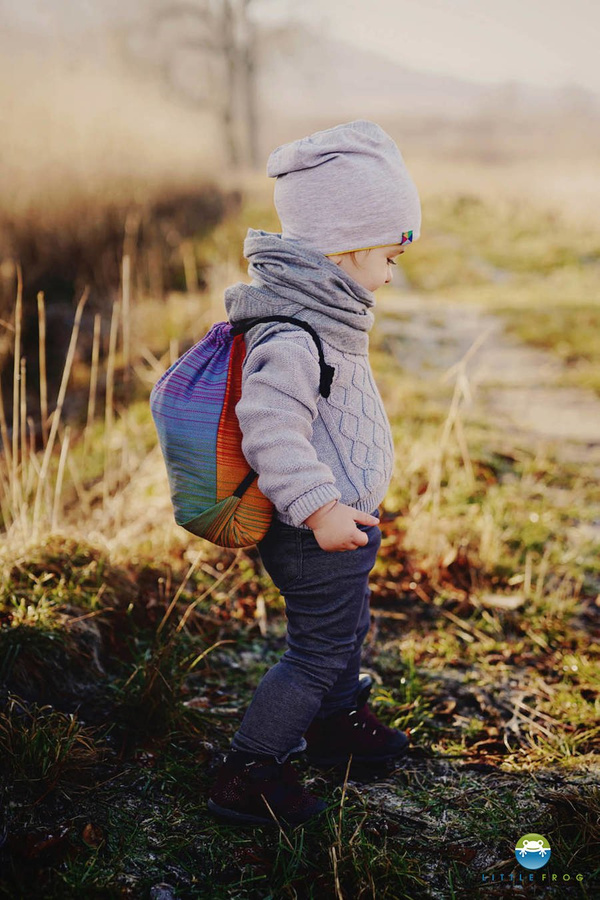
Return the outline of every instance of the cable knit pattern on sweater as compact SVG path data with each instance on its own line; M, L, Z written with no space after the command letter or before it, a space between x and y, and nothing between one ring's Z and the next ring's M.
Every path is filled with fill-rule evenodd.
M253 282L235 284L224 292L229 321L275 314L296 316L312 325L321 339L326 362L336 369L329 398L319 396L319 366L316 345L305 332L286 323L256 325L246 336L247 353L243 371L242 397L236 408L243 436L242 449L250 465L259 473L258 486L275 505L278 519L300 528L308 516L333 498L362 511L373 512L384 498L392 473L394 451L389 423L371 371L368 355L368 333L373 323L374 296L328 259L302 242L283 240L280 235L250 229L243 247Z
M344 438L351 442L350 458L353 464L362 468L366 488L372 492L384 487L385 492L390 476L390 467L393 463L393 445L378 391L374 382L368 361L363 357L354 358L348 354L343 354L336 367L338 377L327 402L332 414L336 428Z

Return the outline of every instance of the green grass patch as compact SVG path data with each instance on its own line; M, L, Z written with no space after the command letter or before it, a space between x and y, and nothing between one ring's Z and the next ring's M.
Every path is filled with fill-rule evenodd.
M600 690L597 598L600 586L597 544L586 535L600 508L597 474L591 466L560 463L551 453L514 446L487 421L462 421L444 433L454 385L416 379L403 369L375 330L372 359L396 441L396 471L384 506L382 549L372 577L372 627L365 645L364 663L375 679L371 705L383 722L411 733L411 753L395 770L369 779L297 763L305 782L330 805L323 821L281 833L277 828L236 829L217 824L206 808L206 794L258 682L286 649L285 605L253 550L237 553L201 545L191 538L157 540L165 522L141 520L146 533L109 550L81 538L50 537L39 543L5 551L0 572L0 677L5 695L0 717L0 787L2 799L0 896L148 897L153 886L167 883L177 898L209 898L472 897L495 896L506 886L482 883L482 874L518 875L513 846L522 834L536 830L548 837L554 853L548 871L583 871L585 882L544 887L544 897L594 896L599 886L597 756L600 745ZM595 292L598 282L598 235L577 233L556 218L506 204L455 196L427 201L427 233L401 260L411 285L435 298L475 300L503 313L517 337L557 353L577 379L597 365ZM117 414L108 485L102 425L72 444L72 462L90 507L80 515L81 533L87 533L102 503L132 472L125 460L141 463L156 442L145 400ZM278 231L278 222L252 198L238 218L223 223L199 247L203 270L240 258L247 227ZM76 479L71 477L64 495L76 504ZM153 489L151 477L142 488L142 504ZM163 338L180 337L170 325Z

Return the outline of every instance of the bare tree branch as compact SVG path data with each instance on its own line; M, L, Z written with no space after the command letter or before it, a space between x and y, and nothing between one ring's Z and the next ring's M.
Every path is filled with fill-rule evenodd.
M129 35L137 38L137 51L130 40L121 39L119 46L124 53L138 65L157 73L164 84L191 103L212 109L221 122L229 163L235 167L243 163L257 166L258 101L256 93L256 26L250 15L252 0L152 0L136 24L129 27ZM190 75L194 55L200 64L209 65L205 76ZM182 60L181 53L194 54L186 61ZM181 63L179 71L175 71L176 63ZM202 90L209 83L210 91Z

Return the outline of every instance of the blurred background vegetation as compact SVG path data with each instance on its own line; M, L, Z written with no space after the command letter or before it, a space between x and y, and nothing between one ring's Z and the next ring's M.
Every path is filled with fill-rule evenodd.
M4 6L0 92L5 119L0 139L0 320L0 369L9 428L14 362L11 326L20 266L22 281L22 327L20 353L27 358L29 409L39 432L38 294L43 291L46 317L48 403L56 397L75 306L85 286L90 289L82 319L76 362L91 364L95 313L100 314L100 358L107 358L112 308L126 290L126 303L164 302L170 292L206 292L210 275L218 288L230 262L241 260L240 234L216 255L199 247L218 224L239 216L241 200L258 201L261 212L247 220L256 227L279 227L269 208L271 184L263 174L267 155L278 143L352 117L375 117L397 140L415 176L426 205L429 244L410 280L417 286L449 285L449 279L486 282L487 273L473 258L483 255L484 265L547 269L582 258L593 265L597 248L584 223L593 221L599 197L600 102L585 69L571 72L576 55L567 44L564 59L551 59L553 32L530 48L529 80L517 78L525 49L514 43L514 57L492 80L480 58L464 68L472 77L410 67L410 22L392 18L386 4L373 11L373 27L381 14L397 29L397 49L377 54L364 34L360 12L346 8L341 29L335 3L328 12L264 0L149 0L126 5L89 3L84 10L65 0L49 12L34 0L15 8ZM550 212L546 229L537 229L532 205L538 202ZM553 214L569 218L561 236L550 237ZM493 49L503 36L481 25L481 39ZM468 34L468 20L455 14L455 35ZM495 204L497 216L476 205L485 199ZM441 36L433 27L429 36L432 52ZM427 202L444 196L435 213ZM437 235L442 219L451 234ZM585 21L577 23L583 41Z
M598 611L600 320L600 102L585 56L596 13L582 0L566 11L550 3L530 42L531 10L512 6L481 17L469 3L451 13L432 2L426 30L411 4L291 4L269 0L212 0L12 4L2 0L0 172L0 682L1 896L320 897L477 896L482 871L510 872L520 833L549 834L557 864L597 877L600 708ZM199 542L175 526L148 402L150 388L168 364L224 316L223 288L247 277L242 245L248 227L279 231L265 159L276 145L353 118L373 118L397 139L424 203L422 238L400 258L393 284L379 292L372 364L393 426L398 462L385 507L382 553L373 577L373 619L364 659L377 684L372 703L384 720L411 731L414 751L405 770L385 785L344 793L326 777L307 773L332 800L326 842L320 834L233 836L206 815L204 793L255 685L285 647L284 602L262 570L255 548L234 554ZM491 321L501 324L503 339L489 339L477 359L496 359L484 405L470 407L471 370L460 362Z

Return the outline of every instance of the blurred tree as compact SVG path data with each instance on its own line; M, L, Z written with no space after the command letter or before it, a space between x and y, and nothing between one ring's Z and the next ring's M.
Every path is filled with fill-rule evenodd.
M185 100L195 106L214 110L222 126L224 144L229 164L234 168L246 165L254 168L258 167L258 140L259 120L256 87L257 54L256 47L257 24L250 14L257 0L153 0L150 4L144 2L138 18L113 26L112 35L119 54L129 65L159 79L176 98Z

